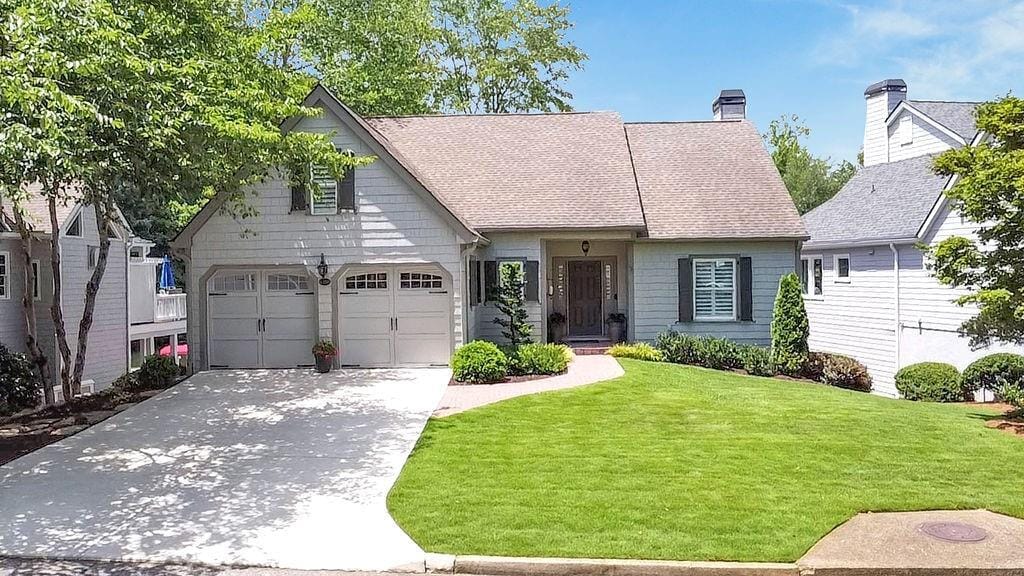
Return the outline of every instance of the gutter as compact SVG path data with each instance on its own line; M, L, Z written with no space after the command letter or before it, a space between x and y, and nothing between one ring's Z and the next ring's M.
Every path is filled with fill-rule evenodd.
M893 255L894 291L895 304L894 307L895 361L894 372L898 372L901 366L901 321L900 288L899 253L895 243L889 243L889 247Z
M920 241L918 237L914 237L869 239L852 241L842 241L808 242L803 245L804 250L815 250L839 248L872 246L887 245L891 246L896 245L916 244Z

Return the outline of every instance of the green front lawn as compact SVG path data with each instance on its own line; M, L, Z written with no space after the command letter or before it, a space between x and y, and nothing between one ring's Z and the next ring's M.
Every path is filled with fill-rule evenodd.
M811 384L743 376L688 367L623 360L625 377L582 388L523 397L431 421L388 500L396 521L427 551L466 554L712 560L793 561L837 525L859 512L982 507L1024 518L1024 440L983 426L989 412L971 407L898 401Z

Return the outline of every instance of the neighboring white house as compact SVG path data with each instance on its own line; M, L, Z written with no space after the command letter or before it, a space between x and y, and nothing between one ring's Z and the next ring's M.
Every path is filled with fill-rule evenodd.
M982 355L1005 350L1021 352L1021 348L997 345L987 349L971 350L968 338L961 336L959 328L976 311L953 302L965 292L947 287L936 281L918 244L932 244L954 235L971 236L975 229L947 204L943 192L951 183L931 170L935 155L947 149L977 144L986 137L975 129L974 111L978 103L907 100L907 85L901 80L884 80L865 90L866 109L864 165L836 196L803 217L811 238L803 245L800 266L810 324L812 349L846 354L863 362L872 374L876 393L897 396L894 377L900 367L924 361L950 362L961 369Z
M311 175L322 193L290 188L280 174L273 174L250 195L259 214L239 220L226 210L223 195L212 200L171 244L188 267L190 361L194 370L227 367L292 367L312 364L311 345L319 337L338 341L342 366L446 365L454 348L474 338L499 339L495 306L486 300L503 266L521 266L525 273L529 317L536 339L548 339L550 316L563 314L569 341L605 341L609 313L625 313L631 339L648 340L669 329L767 344L778 278L795 270L806 231L755 127L745 119L746 98L741 91L725 91L713 102L714 121L626 124L613 112L361 118L318 86L304 103L324 110L320 117L288 120L283 129L329 133L339 149L377 158L336 181L315 167Z
M141 361L133 351L141 343L147 354L160 352L152 343L170 343L175 334L185 334L184 295L174 296L175 308L169 312L157 291L152 261L146 261L143 256L153 243L134 237L126 221L121 217L115 226L105 272L96 301L82 385L84 394L102 390ZM71 201L58 207L58 232L61 242L62 304L69 345L74 356L77 345L77 333L84 306L85 287L95 267L99 248L99 237L93 208ZM37 333L41 347L48 356L56 397L60 398L59 373L61 364L50 310L53 294L49 238L50 234L49 213L45 200L30 186L28 200L24 207L26 222L32 229L32 262L37 279L32 288L37 320ZM26 352L26 325L22 301L25 291L25 271L21 241L8 205L0 205L0 343L17 352Z

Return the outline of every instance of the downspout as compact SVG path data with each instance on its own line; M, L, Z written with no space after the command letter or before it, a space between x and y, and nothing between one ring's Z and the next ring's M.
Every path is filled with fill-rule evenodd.
M889 247L893 255L894 291L894 307L895 311L894 320L895 346L895 361L894 372L897 372L901 367L901 320L900 287L899 256L898 249L894 243L890 243Z

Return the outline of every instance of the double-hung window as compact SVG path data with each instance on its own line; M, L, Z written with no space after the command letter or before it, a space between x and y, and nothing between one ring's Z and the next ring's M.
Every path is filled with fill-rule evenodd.
M693 264L694 291L694 320L723 320L728 321L736 319L736 309L737 277L736 260L731 258L710 258L706 259L694 259Z
M823 292L823 260L821 256L807 256L801 258L800 276L803 295L811 297L821 297Z
M850 257L847 253L841 255L834 255L834 262L835 282L840 283L850 283Z

